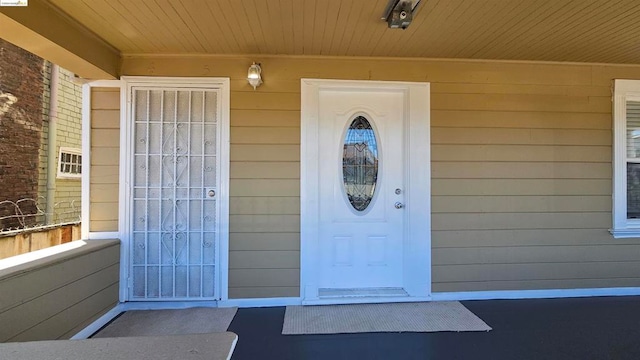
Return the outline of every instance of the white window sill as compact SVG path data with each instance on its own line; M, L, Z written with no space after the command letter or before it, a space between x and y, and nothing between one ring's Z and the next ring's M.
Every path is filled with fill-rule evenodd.
M609 231L613 236L613 237L617 239L630 238L640 238L640 228L623 228L621 229L610 229Z

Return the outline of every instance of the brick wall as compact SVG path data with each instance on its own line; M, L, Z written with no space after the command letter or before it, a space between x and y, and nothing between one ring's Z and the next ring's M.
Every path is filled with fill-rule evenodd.
M38 198L38 166L39 160L40 138L43 124L42 113L43 93L37 89L42 89L44 85L43 73L44 60L22 49L0 39L0 201L5 200L16 201L23 198ZM21 211L35 213L35 203L21 203ZM18 222L5 219L0 221L0 228L19 226ZM13 210L4 206L0 206L0 218Z

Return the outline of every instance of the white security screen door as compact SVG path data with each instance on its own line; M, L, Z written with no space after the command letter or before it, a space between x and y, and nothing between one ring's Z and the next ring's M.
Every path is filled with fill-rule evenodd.
M354 91L339 90L321 92L319 100L321 126L319 130L320 146L319 158L320 168L319 190L320 208L320 294L338 294L337 289L366 289L385 292L394 289L401 292L403 284L403 246L405 214L404 203L406 188L404 177L404 93L400 91Z
M131 145L133 151L132 172L132 182L130 261L129 300L202 300L219 298L219 284L217 284L220 205L220 89L147 87L131 87L131 115L134 123Z

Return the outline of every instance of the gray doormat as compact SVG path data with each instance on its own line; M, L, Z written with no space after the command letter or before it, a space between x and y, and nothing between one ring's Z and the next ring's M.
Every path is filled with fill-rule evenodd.
M394 303L382 304L327 305L321 306L287 306L283 326L282 334L286 335L307 334L326 334L376 332L431 332L452 331L456 332L469 331L490 331L492 328L466 308L459 301L447 302Z
M226 332L237 311L237 307L227 308L205 308L201 307L175 310L137 310L127 311L92 337L97 338L120 337L149 336L194 334L220 332Z

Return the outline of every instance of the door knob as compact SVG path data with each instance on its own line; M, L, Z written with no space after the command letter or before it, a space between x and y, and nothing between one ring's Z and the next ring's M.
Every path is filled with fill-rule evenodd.
M400 209L404 207L404 206L405 205L400 202L396 202L395 204L395 208L398 209Z

